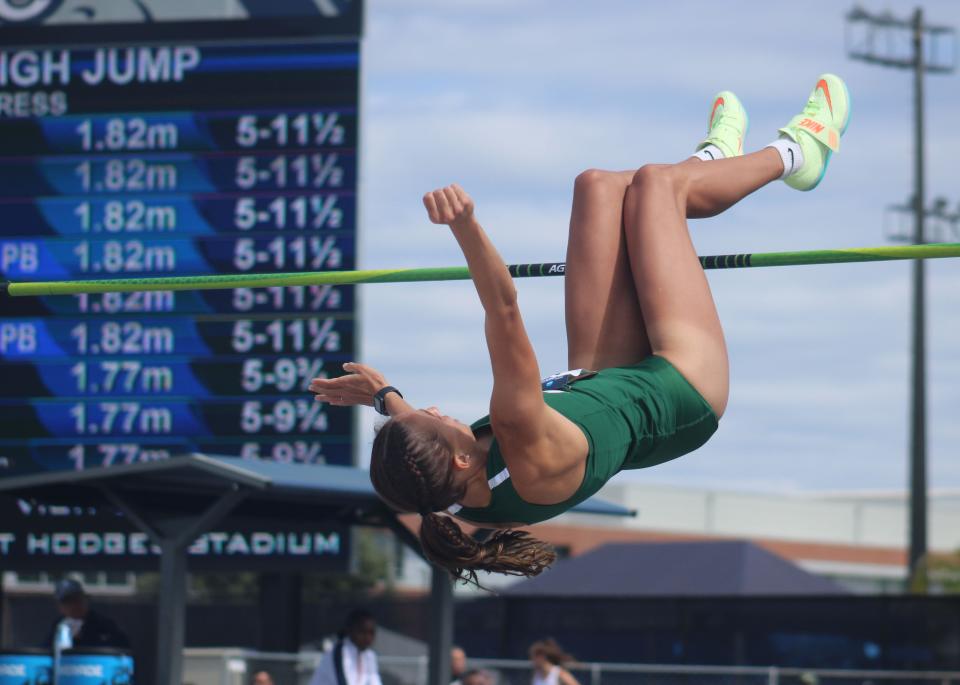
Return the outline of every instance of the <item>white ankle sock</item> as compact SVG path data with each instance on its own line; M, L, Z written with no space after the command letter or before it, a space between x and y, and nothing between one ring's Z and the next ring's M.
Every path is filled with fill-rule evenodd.
M804 162L804 158L801 146L785 135L781 137L764 147L774 148L779 154L785 169L779 179L784 179L799 170L802 166Z
M710 161L718 159L723 159L725 156L723 152L716 146L712 144L709 144L694 154L691 156L705 161Z

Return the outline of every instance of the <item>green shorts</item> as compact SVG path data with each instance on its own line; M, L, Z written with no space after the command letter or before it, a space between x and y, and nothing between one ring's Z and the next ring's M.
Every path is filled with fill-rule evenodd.
M652 356L635 365L603 369L596 374L572 382L563 393L544 393L546 402L584 429L590 445L591 470L599 476L603 473L611 475L619 470L645 468L671 460L696 449L705 444L718 427L718 420L711 407L702 396L669 361L662 357Z
M500 479L492 488L492 500L486 508L460 508L458 515L477 523L535 523L557 516L596 493L621 470L643 468L656 465L693 451L705 443L717 428L717 418L708 403L665 358L651 356L639 364L605 369L597 372L559 374L544 381L544 402L582 428L589 446L583 480L576 492L565 501L549 505L534 504L524 501L514 489L510 478ZM494 479L507 467L495 438L491 443L486 466L487 478ZM490 425L488 416L472 424L475 431Z

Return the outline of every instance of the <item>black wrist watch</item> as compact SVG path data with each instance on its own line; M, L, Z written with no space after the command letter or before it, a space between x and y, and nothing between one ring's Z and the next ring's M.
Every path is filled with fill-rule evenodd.
M394 386L385 386L376 393L373 398L373 405L375 410L380 414L385 416L389 416L386 406L385 397L390 393L395 393L399 395L402 400L403 396Z

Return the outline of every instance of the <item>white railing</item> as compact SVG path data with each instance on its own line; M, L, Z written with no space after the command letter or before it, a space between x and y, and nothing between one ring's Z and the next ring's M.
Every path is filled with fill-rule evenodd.
M582 685L960 685L960 672L853 670L840 669L666 665L598 662L574 664L570 669ZM248 685L257 670L270 671L276 685L306 685L322 656L321 652L304 652L297 654L259 652L241 649L185 649L184 683L191 685ZM427 685L427 656L401 657L379 656L384 685ZM494 674L496 685L528 685L531 676L530 663L524 660L470 659L470 668L482 668Z

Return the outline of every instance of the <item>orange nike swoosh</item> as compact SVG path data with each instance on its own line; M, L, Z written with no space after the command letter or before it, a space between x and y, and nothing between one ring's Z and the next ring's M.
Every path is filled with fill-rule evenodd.
M714 121L714 117L717 109L720 105L725 105L725 100L721 97L714 102L709 121L711 126L711 128Z
M822 79L817 83L816 88L821 88L825 94L828 106L833 115L832 101L828 86L825 80Z

